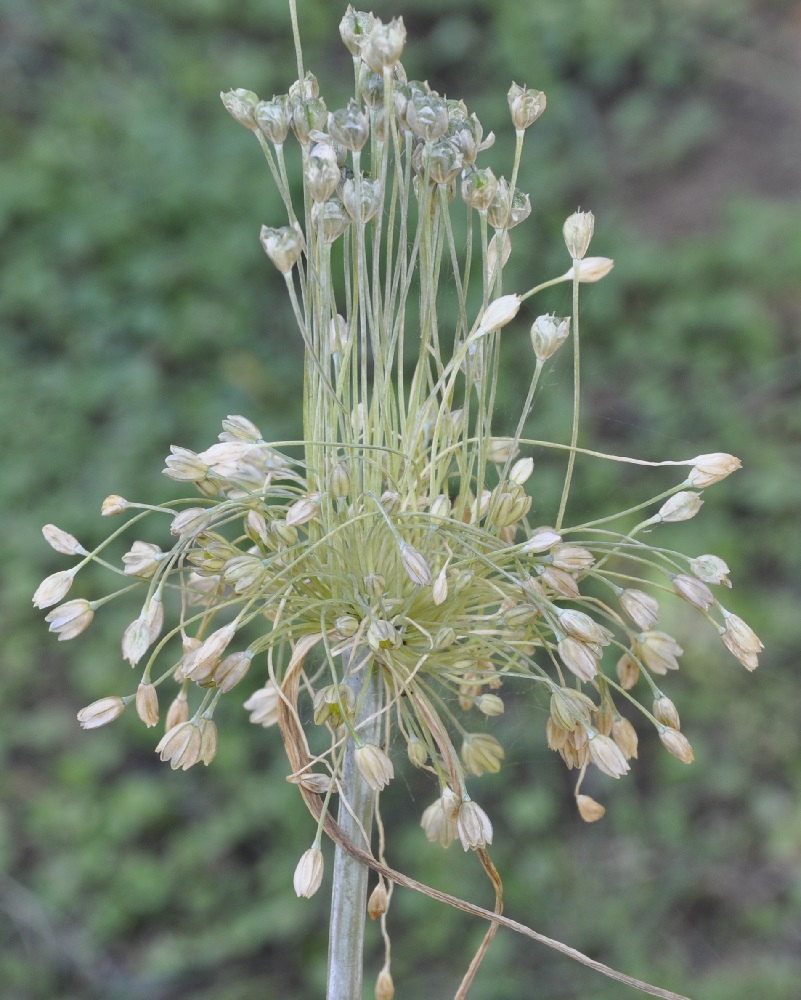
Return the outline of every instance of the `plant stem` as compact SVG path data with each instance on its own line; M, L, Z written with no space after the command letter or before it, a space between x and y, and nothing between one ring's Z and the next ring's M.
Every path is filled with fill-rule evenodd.
M337 844L335 850L329 940L327 1000L360 1000L362 995L363 945L369 869ZM341 790L337 822L348 839L366 851L370 851L369 837L372 828L375 793L363 778L356 765L354 740L349 740L342 767ZM345 682L354 690L359 708L355 723L360 736L365 742L378 743L380 739L381 719L380 714L381 690L377 671L371 668L370 653L360 649L352 651L349 672Z

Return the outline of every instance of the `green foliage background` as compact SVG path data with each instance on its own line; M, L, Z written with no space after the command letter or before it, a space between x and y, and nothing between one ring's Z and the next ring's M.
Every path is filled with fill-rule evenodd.
M170 443L206 448L226 413L245 413L273 439L298 435L301 351L280 285L257 244L258 226L283 220L257 145L223 111L217 92L244 85L267 97L286 90L294 75L285 0L7 0L0 12L0 425L3 429L0 552L0 743L3 795L0 842L0 994L16 1000L247 1000L259 996L321 997L325 966L326 891L309 902L294 899L290 874L314 831L290 786L277 733L253 729L228 698L219 757L208 771L173 775L153 757L154 739L130 713L108 730L81 735L73 718L80 706L135 683L118 654L118 635L134 611L107 609L79 641L57 646L29 605L37 580L65 564L41 542L40 525L52 520L90 544L103 537L98 504L111 491L146 500L171 494L158 470ZM604 822L585 828L572 810L569 781L543 742L544 707L522 689L502 721L509 766L477 783L476 795L496 821L495 861L506 882L508 913L626 971L703 1000L795 1000L801 971L801 762L798 737L799 569L801 162L797 106L801 69L791 47L801 36L798 3L748 0L375 0L377 15L403 14L409 31L407 70L450 96L462 96L499 138L492 165L508 172L512 143L504 95L511 79L546 90L550 108L531 133L520 187L532 193L533 218L516 232L510 290L565 269L560 223L578 204L597 213L594 252L617 258L614 275L585 295L586 445L656 459L724 449L744 458L745 471L708 493L702 515L676 532L677 546L721 554L733 568L732 609L747 617L768 644L762 669L749 678L692 615L671 609L669 623L688 650L685 668L669 685L697 754L696 766L684 769L645 734L634 775L617 784L599 776L591 790L610 810ZM390 917L398 996L450 997L484 928L425 900L398 891ZM630 993L559 957L501 931L473 989L476 1000L612 1000ZM416 825L433 789L405 772L384 802L391 861L422 880L487 904L491 898L472 857L428 846ZM326 0L299 0L305 51L331 108L347 96L351 65L335 30L343 10ZM602 510L645 481L605 465L581 464L575 504ZM542 438L565 429L570 381L563 358L551 375L532 426ZM505 333L505 398L521 396L532 364L525 324ZM546 486L560 471L544 460L536 473ZM379 936L371 933L371 970L379 968ZM570 311L561 291L545 306Z

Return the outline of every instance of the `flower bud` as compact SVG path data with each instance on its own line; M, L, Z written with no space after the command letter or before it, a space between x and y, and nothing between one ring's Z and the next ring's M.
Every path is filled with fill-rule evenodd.
M158 545L140 541L134 541L131 550L123 555L124 573L129 576L133 576L143 579L150 579L155 573L164 554Z
M614 266L614 260L603 257L588 257L579 261L577 273L572 265L563 277L566 280L573 280L575 272L577 274L579 283L593 283L602 279L611 271Z
M489 693L478 696L475 700L475 707L487 717L495 717L504 713L505 708L503 700L499 696Z
M129 662L131 666L135 666L142 658L150 644L150 631L148 623L145 617L141 616L128 625L124 632L122 639L122 657Z
M461 756L467 771L478 777L485 773L498 773L505 755L503 747L492 735L484 733L465 734L461 752Z
M169 730L158 743L155 749L162 761L169 762L172 770L181 769L186 770L201 760L202 733L200 728L195 722L183 722Z
M492 825L485 811L469 798L461 802L456 822L456 828L464 850L482 848L492 843L493 834Z
M513 123L516 130L521 131L527 129L539 118L546 108L546 95L542 92L522 87L513 82L507 95L507 99Z
M671 496L662 506L656 515L663 523L679 522L691 519L700 509L703 504L699 494L691 491L682 491Z
M562 541L562 536L552 528L545 526L534 530L527 541L522 545L522 551L527 554L541 553L549 550Z
M417 737L413 736L407 741L407 755L412 764L416 767L420 768L424 766L428 758L428 751L424 745Z
M366 782L374 791L381 791L394 776L394 768L388 755L376 745L369 743L365 743L355 749L354 758L359 771Z
M331 495L336 499L343 499L347 497L350 491L351 484L350 477L347 466L342 462L337 462L333 467L330 474L329 487Z
M184 657L183 664L183 676L198 682L207 680L215 669L223 653L232 640L239 624L235 621L212 632L199 646Z
M625 717L619 716L613 720L611 735L614 741L627 759L637 758L638 754L638 737L633 725Z
M509 438L502 438L492 437L487 444L486 455L487 461L497 464L502 465L511 460L518 452L518 450L513 439Z
M124 512L129 506L128 502L121 496L112 494L106 497L103 501L101 507L101 516L113 516Z
M501 328L510 322L517 314L520 308L521 300L517 294L508 294L491 301L481 316L478 333L489 333Z
M380 878L370 895L367 902L367 912L371 920L376 920L386 913L388 908L388 893L383 878Z
M308 496L295 501L287 510L285 522L288 527L293 528L305 524L317 516L319 512L319 504L316 497Z
M660 694L653 702L652 713L659 723L677 730L681 729L679 714L673 701L664 695Z
M47 524L42 529L43 536L49 545L56 551L62 554L71 555L86 554L86 550L78 541L74 536L52 524Z
M758 665L758 653L764 648L763 644L752 629L739 617L723 609L725 628L721 633L721 639L726 647L749 671L753 671Z
M699 456L692 460L694 464L686 482L693 487L702 488L715 484L743 466L741 461L734 456L724 453L712 453Z
M375 987L374 994L375 1000L393 1000L395 993L394 984L389 969L385 966L380 971L377 977Z
M119 696L110 696L98 700L80 710L76 716L83 729L92 729L104 726L113 721L121 715L125 708L125 702Z
M562 661L569 670L582 680L589 682L598 672L598 659L589 645L576 639L568 637L558 642L557 651Z
M59 641L64 641L74 638L85 630L91 622L94 616L94 610L90 602L83 599L76 599L58 606L44 618L49 624L49 631L58 635Z
M599 624L589 615L584 612L570 608L558 613L559 626L564 632L586 643L596 643L602 646L608 645L614 635L609 630Z
M254 112L259 100L254 92L239 88L226 92L221 92L220 97L226 109L234 119L247 128L255 131L256 125L254 118Z
M432 598L436 606L441 605L447 599L448 593L448 587L447 572L444 566L433 583L432 590Z
M638 641L634 645L634 652L654 674L665 675L668 670L677 670L679 666L677 658L683 653L683 649L672 636L662 632L654 631L647 631L639 637Z
M404 543L401 547L401 560L404 568L410 580L418 586L423 587L429 586L432 582L432 575L431 570L424 556L410 544Z
M223 693L227 693L243 679L249 670L254 654L251 650L247 650L229 654L217 664L211 675L212 681Z
M281 273L285 275L289 273L297 262L303 251L303 238L299 230L291 226L276 228L262 226L260 233L260 241L266 254Z
M581 546L569 544L557 544L552 551L552 564L557 568L569 572L582 572L590 569L595 561L594 555L587 549Z
M142 722L149 728L155 726L159 720L159 708L157 692L155 686L151 683L140 683L137 690L135 702L137 714Z
M659 730L659 736L661 741L667 750L675 757L685 764L689 764L693 762L694 756L691 745L684 735L673 727L665 727Z
M34 593L33 598L33 603L35 607L42 609L53 606L63 599L69 591L75 576L76 570L75 568L64 571L60 571L45 578Z
M271 679L266 684L251 695L242 706L250 713L249 721L253 724L260 725L266 728L278 723L279 706L281 698L278 689Z
M634 589L627 589L619 596L620 604L623 610L634 623L642 630L648 630L659 621L660 613L658 602L651 596L640 590Z
M520 459L514 463L509 473L509 478L510 482L516 485L521 486L526 483L532 474L534 467L534 461L531 457Z
M583 212L579 211L568 217L563 226L563 233L566 246L571 258L575 260L584 258L594 231L594 216L592 212Z
M172 702L168 710L165 722L165 732L166 732L187 721L189 717L187 697L182 690Z
M716 603L714 595L706 584L692 576L681 574L672 578L673 585L676 593L701 611L706 611Z
M636 685L640 673L640 669L636 661L626 652L619 659L616 665L616 672L622 688L625 690L630 690Z
M438 843L446 849L452 842L456 835L456 829L455 818L446 807L441 797L424 810L421 820L421 824L428 842Z
M569 335L570 331L570 317L559 318L554 315L541 315L532 324L530 333L533 350L538 361L545 362L561 347Z
M589 748L590 759L602 772L614 778L619 778L631 769L622 751L610 737L590 731Z
M297 896L309 898L315 894L321 885L324 866L323 852L318 848L313 847L304 852L299 861L293 877L293 885Z

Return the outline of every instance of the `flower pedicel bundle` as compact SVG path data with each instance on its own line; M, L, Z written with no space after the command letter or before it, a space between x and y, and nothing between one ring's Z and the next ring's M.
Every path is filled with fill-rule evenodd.
M101 512L126 521L92 552L53 524L43 530L52 548L79 561L42 582L33 599L60 640L78 637L106 602L138 594L139 610L122 637L122 657L140 672L136 691L101 699L78 713L87 730L109 724L132 702L145 725L155 727L165 704L165 730L155 749L173 769L211 763L218 749L215 709L251 671L263 684L244 702L254 725L279 724L296 783L318 821L317 835L294 872L297 895L311 896L323 879L322 831L347 839L327 815L333 796L363 798L365 823L402 760L429 772L436 799L422 814L428 839L475 850L495 879L486 849L494 837L490 817L468 794L468 777L500 770L505 748L481 721L503 714L505 693L523 681L535 684L550 704L544 737L575 775L577 811L587 823L600 819L605 808L580 790L588 766L619 779L639 752L633 716L649 721L667 751L687 764L694 758L674 704L659 686L683 652L676 639L659 630L661 601L677 597L693 606L746 668L754 670L762 643L744 622L724 607L713 587L730 586L724 561L710 554L691 558L644 539L644 530L693 517L702 506L701 491L736 471L741 462L722 452L667 463L598 455L579 448L580 374L578 303L580 286L608 275L613 261L587 256L595 227L591 212L576 212L565 221L566 272L517 295L504 289L504 269L512 249L512 229L527 218L531 204L516 184L526 133L546 108L545 94L512 84L507 98L517 142L509 181L480 165L480 155L494 140L463 104L407 78L400 60L406 37L404 25L348 8L339 28L355 70L354 97L345 108L329 110L311 73L305 73L296 32L298 79L285 94L266 101L243 89L221 95L226 108L259 142L286 209L285 225L261 228L261 246L284 277L305 351L302 441L268 443L250 419L229 415L217 442L200 453L173 446L164 474L187 485L190 496L156 506L108 496ZM688 473L668 490L617 513L573 524L567 514L576 457L685 467ZM572 286L572 317L531 315L531 384L515 428L498 438L493 422L500 353L539 291L561 282ZM571 339L574 379L573 428L568 445L532 439L524 435L543 370ZM123 587L100 598L66 598L80 569L94 560L122 579ZM551 510L542 509L533 454L563 463L562 494ZM293 200L285 144L298 145L304 197ZM121 567L104 560L104 550L125 532L134 533ZM382 877L370 905L382 921L390 900ZM440 302L455 293L458 303L456 324L440 322ZM466 240L460 249L452 224L453 213L467 214ZM388 961L379 978L379 993L392 996ZM145 521L156 519L155 542L139 539Z

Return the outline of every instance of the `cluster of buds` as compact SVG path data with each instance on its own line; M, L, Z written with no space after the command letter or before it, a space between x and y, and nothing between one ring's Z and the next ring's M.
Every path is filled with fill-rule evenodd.
M157 506L109 496L100 512L128 521L92 549L50 524L43 533L54 550L77 561L43 580L33 599L62 641L81 635L104 605L138 591L142 604L122 637L121 657L140 673L133 693L103 698L78 713L83 728L96 728L116 720L131 702L146 726L156 726L165 692L170 703L157 753L175 769L210 763L219 749L214 713L219 702L255 674L261 685L243 703L256 726L312 727L329 747L291 777L302 789L329 798L340 786L343 747L351 743L359 773L377 794L392 782L401 746L411 764L434 775L440 795L422 816L426 837L447 847L457 836L465 849L482 849L493 840L490 818L467 792L467 777L498 772L505 757L496 728L509 690L533 682L551 702L543 738L578 777L575 802L585 821L599 820L604 807L578 790L588 767L620 779L639 752L631 712L652 726L666 751L687 764L693 757L676 709L655 681L677 668L682 650L675 638L658 630L661 599L680 598L717 629L725 647L750 671L763 645L746 623L722 605L713 587L729 587L728 568L717 555L685 557L644 540L643 532L696 516L702 505L700 492L740 467L735 457L721 453L666 464L691 466L683 481L618 513L623 524L642 511L637 525L614 533L612 515L570 523L565 518L569 473L560 509L531 518L534 451L541 443L522 437L541 372L576 331L576 317L537 316L531 326L532 385L513 437L493 437L492 416L501 338L531 296L556 282L597 282L613 265L606 257L586 257L595 229L591 212L576 212L563 225L569 270L523 294L501 294L502 274L512 248L509 230L527 217L531 204L515 187L524 136L545 109L545 95L513 85L508 104L518 143L510 182L474 163L492 139L461 101L443 99L426 84L408 81L400 61L406 30L349 7L340 32L357 68L354 100L330 114L311 73L268 102L243 89L222 95L226 107L260 142L287 209L286 225L261 229L264 251L283 275L306 348L303 450L269 445L256 425L241 415L226 418L218 441L200 453L173 446L163 471L192 494ZM457 188L474 213L480 268L456 260L448 205ZM121 588L98 598L66 598L82 568L93 561L121 578ZM381 741L365 739L359 685L377 682L381 690ZM304 198L295 208L284 161L284 144L291 133L301 146ZM312 895L323 874L318 844L302 857L294 878L298 895ZM459 319L449 332L436 323L438 296L459 294ZM348 230L341 281L334 281L330 244ZM406 329L413 330L419 353L410 377L400 378L407 359ZM116 563L107 550L128 530L136 534ZM139 537L146 522L159 522L151 538Z

